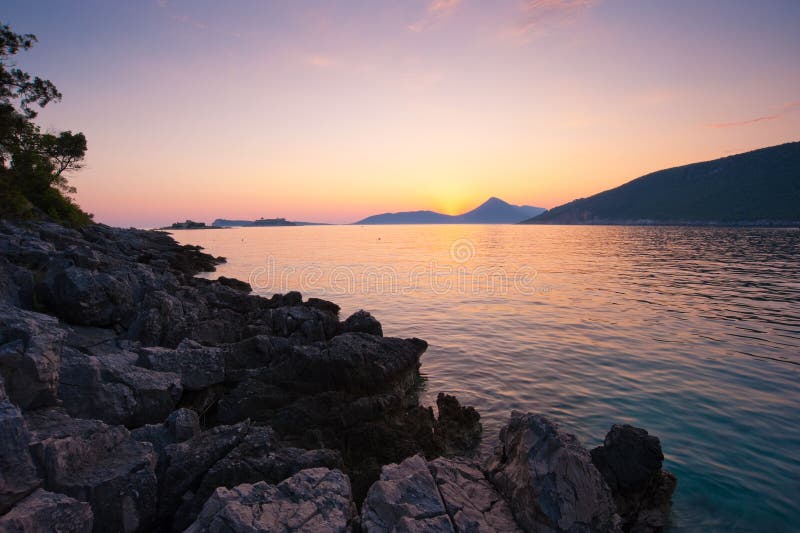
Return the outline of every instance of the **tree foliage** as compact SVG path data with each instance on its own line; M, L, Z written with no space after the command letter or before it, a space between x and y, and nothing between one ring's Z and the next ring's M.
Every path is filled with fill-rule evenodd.
M75 188L69 185L66 175L81 168L87 147L85 134L68 131L56 133L43 132L33 121L37 114L37 109L60 100L62 95L52 82L30 74L17 67L12 60L17 53L30 49L38 41L33 34L16 34L7 24L0 23L0 216L13 217L29 217L44 214L62 222L78 225L88 223L92 216L83 212L68 195L75 192Z

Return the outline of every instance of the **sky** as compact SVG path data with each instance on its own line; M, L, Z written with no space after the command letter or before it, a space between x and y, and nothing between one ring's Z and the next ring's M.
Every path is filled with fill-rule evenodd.
M69 178L78 189L76 200L100 222L122 226L152 227L187 219L282 217L295 220L348 223L378 212L429 209L454 214L473 208L492 195L513 203L549 208L614 187L648 172L800 139L800 3L796 0L694 0L690 1L584 0L281 1L137 0L2 0L2 20L18 32L37 34L38 45L18 57L17 65L56 83L64 99L47 107L37 119L43 129L83 131L89 140L86 167Z

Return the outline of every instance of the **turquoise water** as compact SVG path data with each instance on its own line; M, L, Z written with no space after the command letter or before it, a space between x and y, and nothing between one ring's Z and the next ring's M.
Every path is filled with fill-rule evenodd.
M642 426L661 438L667 466L679 479L671 521L673 531L799 531L800 523L800 230L611 227L459 226L334 226L320 227L252 228L174 232L179 241L201 245L230 261L215 274L248 279L261 294L293 290L339 302L345 315L364 307L382 321L386 335L422 337L431 343L421 370L426 379L423 401L431 404L439 391L452 393L480 410L485 427L484 450L490 450L511 408L552 414L589 447L599 444L612 423L624 422Z

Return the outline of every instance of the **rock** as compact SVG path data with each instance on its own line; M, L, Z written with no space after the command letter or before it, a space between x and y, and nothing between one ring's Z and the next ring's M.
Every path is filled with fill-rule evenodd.
M24 533L52 531L62 533L82 533L93 530L93 516L90 505L62 494L53 493L40 489L34 492L21 501L10 511L4 515L0 516L0 530L4 533Z
M317 308L299 304L281 307L269 310L269 322L270 328L274 335L290 338L295 344L304 344L331 339L339 332L340 324L337 317L330 313Z
M209 469L224 457L239 444L248 432L249 423L241 423L236 425L226 426L218 426L203 432L186 441L165 446L163 465L159 470L159 513L163 520L172 515L178 508L184 498L191 499L189 492L197 486Z
M27 427L19 409L4 397L2 378L0 378L0 515L9 510L13 505L36 489L41 484L28 449L29 435Z
M500 443L488 467L488 477L501 495L508 500L517 523L526 531L571 531L592 532L615 531L619 529L619 518L615 513L615 506L610 489L592 463L589 454L573 435L561 431L557 424L544 416L513 412L508 424L500 431Z
M482 427L479 414L472 406L466 406L462 407L457 399L453 396L439 393L437 397L437 405L439 414L435 428L435 437L440 444L445 455L465 455L474 451L480 443L482 432Z
M75 265L74 260L58 255L47 266L44 276L36 288L37 298L54 314L70 323L94 326L111 326L130 316L135 308L137 297L141 292L139 281L129 269L116 272L100 271Z
M306 450L295 448L280 448L274 431L268 427L251 426L247 434L239 445L210 468L190 498L184 498L173 523L173 529L182 530L194 521L206 501L218 487L232 488L243 483L255 483L261 481L276 484L304 469L319 467L342 468L342 462L340 454L332 450Z
M11 401L23 409L30 409L47 406L56 405L59 375L58 371L63 344L66 334L56 319L50 316L0 304L0 375L5 381L6 392Z
M287 339L280 337L264 335L257 335L230 345L225 352L224 366L227 380L232 382L241 380L248 376L247 370L270 366L274 360L287 356L291 351L291 346Z
M418 454L398 464L385 465L381 472L380 479L371 486L362 507L361 520L362 529L368 533L376 532L399 531L420 532L429 531L456 532L440 495L433 477L423 457Z
M345 390L353 394L366 394L374 392L384 392L394 383L401 381L418 370L420 356L427 348L427 343L418 339L403 339L378 337L363 333L345 333L334 337L330 342L296 347L291 357L290 368L286 365L279 369L301 381L299 385L310 391Z
M73 419L58 407L27 413L26 418L31 433L30 450L39 471L44 477L44 488L50 491L62 493L90 504L94 517L94 532L114 531L131 532L139 530L147 530L155 516L157 485L155 470L156 458L151 445L134 441L124 426L109 426L97 420Z
M185 390L201 390L224 381L225 377L224 354L221 348L203 346L196 342L185 338L176 349L161 348L157 347L144 348L139 351L139 365L156 371L178 373L181 377L181 384Z
M221 276L216 280L221 284L231 288L238 291L248 294L252 292L252 288L250 284L237 279Z
M357 332L366 333L378 336L383 336L382 326L379 321L372 316L368 311L360 310L354 313L343 322L342 326L343 332Z
M181 408L170 414L165 422L161 424L150 424L142 426L131 431L131 436L138 441L151 443L159 457L164 456L164 450L167 445L185 441L201 433L199 417L196 412L190 409Z
M432 474L449 516L457 531L462 532L521 532L514 519L508 504L485 477L478 464L464 459L450 459L438 458L428 463L428 467Z
M223 531L278 532L289 531L346 532L355 512L348 478L341 471L324 468L315 468L302 471L277 485L271 485L265 482L238 485L232 489L218 488L206 503L196 521L187 529L186 533L199 533Z
M671 497L676 485L674 475L661 469L664 458L659 439L649 434L646 430L628 425L614 425L604 439L604 444L591 451L592 461L611 489L626 530L641 531L659 531L666 525L671 505Z
M181 376L177 373L157 371L137 366L138 354L117 348L98 356L89 355L65 347L60 368L61 378L59 388L59 396L70 415L77 417L97 418L111 424L122 424L132 427L161 422L174 410L182 394Z
M331 314L338 317L339 313L341 309L339 305L329 301L317 298L309 298L306 303L308 306L316 308Z

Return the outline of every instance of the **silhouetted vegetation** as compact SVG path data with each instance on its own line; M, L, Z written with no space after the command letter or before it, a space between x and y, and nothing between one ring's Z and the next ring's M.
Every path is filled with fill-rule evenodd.
M8 25L0 23L0 217L19 218L32 218L46 215L60 222L72 225L83 225L91 222L91 216L80 209L68 195L76 191L69 184L66 176L69 172L80 169L87 148L84 133L61 132L56 134L44 132L32 121L37 115L36 109L61 99L61 94L52 82L33 76L16 67L12 60L17 53L31 48L37 39L31 34L16 34Z
M796 225L800 219L800 142L793 142L714 160L659 171L636 179L621 186L584 199L579 199L552 209L525 222L543 224L691 224L752 225Z

